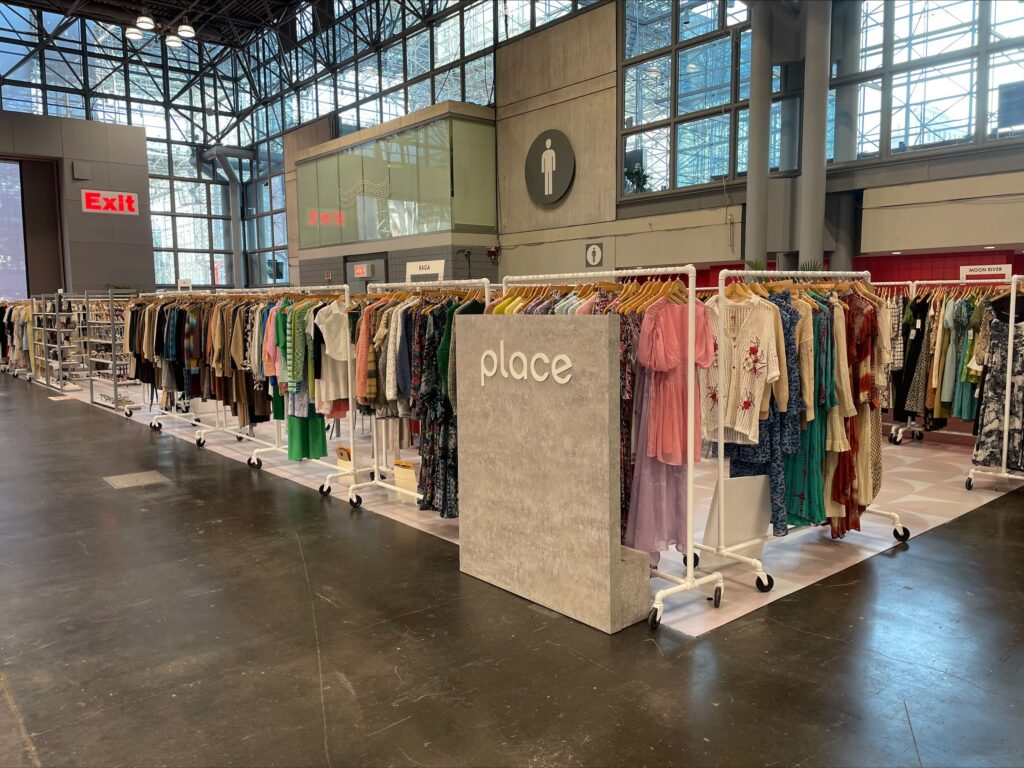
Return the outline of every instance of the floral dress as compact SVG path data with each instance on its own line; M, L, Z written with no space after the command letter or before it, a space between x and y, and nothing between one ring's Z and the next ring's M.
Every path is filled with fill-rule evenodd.
M1008 426L1004 424L1005 397L1007 384L1007 362L1009 346L1009 322L996 318L991 323L983 397L978 416L979 432L973 455L973 463L978 466L1001 467L1004 429L1008 429L1009 434L1007 458L1007 469L1013 471L1024 471L1024 440L1022 426L1024 422L1024 321L1016 325L1014 336L1014 356L1010 382L1010 417Z

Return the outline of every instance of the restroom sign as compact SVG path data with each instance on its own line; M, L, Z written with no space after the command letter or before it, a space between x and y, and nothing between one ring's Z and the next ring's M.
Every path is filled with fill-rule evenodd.
M534 141L527 154L525 172L526 185L531 198L539 206L551 206L563 199L573 183L575 171L575 158L572 146L565 134L557 130L548 130L541 133Z
M137 193L82 189L81 193L82 211L86 213L100 213L139 216L139 198Z
M602 266L603 260L603 243L590 243L585 245L585 266L591 268Z

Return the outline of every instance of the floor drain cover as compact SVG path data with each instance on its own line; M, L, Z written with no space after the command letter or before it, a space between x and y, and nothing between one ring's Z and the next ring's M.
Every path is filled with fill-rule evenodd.
M103 477L103 480L116 489L124 489L149 485L171 483L170 479L161 473L154 471L133 473Z

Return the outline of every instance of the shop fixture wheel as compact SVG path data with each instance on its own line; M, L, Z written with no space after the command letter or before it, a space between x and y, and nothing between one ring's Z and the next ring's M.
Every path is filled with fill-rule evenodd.
M974 484L974 477L968 476L965 481L965 488L969 491L973 490Z
M236 435L235 438L237 442L242 442L244 439L245 438L241 435Z
M898 434L892 438L892 440L893 444L897 445L901 445L903 441L903 436L902 434Z
M202 437L198 437L200 438L196 438L195 444L196 442L197 447L202 448L206 445L206 439Z
M770 575L766 574L767 582L762 581L760 576L757 577L755 581L755 585L758 591L764 593L770 592L774 585L774 578Z
M657 629L660 624L661 620L660 612L657 607L652 607L647 617L647 622L650 629L653 630Z
M362 497L357 494L353 497L349 498L349 502L352 507L357 509L361 507L363 502Z
M694 560L693 567L694 569L699 568L700 562L700 557L699 553L694 552ZM684 566L687 565L687 555L683 554L682 558Z
M716 586L714 592L713 605L716 609L720 608L722 597L722 586ZM769 581L771 578L769 575Z
M127 418L132 418L134 412L130 409L125 409L124 412L124 416Z
M900 528L894 528L893 533L895 539L901 542L906 542L910 538L910 534L909 530L904 526Z
M258 457L249 457L246 462L249 467L258 470L262 468L262 460Z
M149 426L153 430L158 432L162 430L162 422L151 422Z
M924 432L919 430L913 432L913 436L914 440L923 441L924 437Z
M330 485L321 484L318 489L320 494L325 497L330 496L332 490Z

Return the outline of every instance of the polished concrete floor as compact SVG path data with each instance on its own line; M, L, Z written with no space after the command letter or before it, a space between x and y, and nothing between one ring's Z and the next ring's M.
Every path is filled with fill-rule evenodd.
M558 766L585 765L1021 765L1024 750L1024 494L1012 494L694 640L638 625L611 638L458 573L456 546L371 513L350 511L348 505L75 401L51 401L41 387L0 377L0 766L235 765ZM157 471L170 482L115 490L104 476Z

